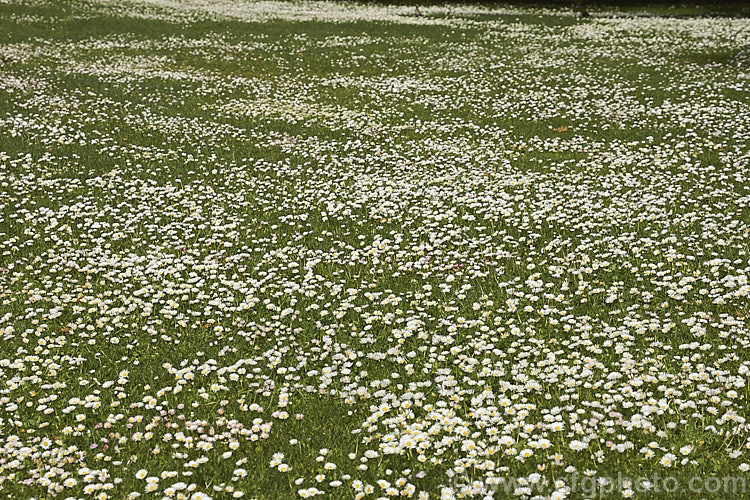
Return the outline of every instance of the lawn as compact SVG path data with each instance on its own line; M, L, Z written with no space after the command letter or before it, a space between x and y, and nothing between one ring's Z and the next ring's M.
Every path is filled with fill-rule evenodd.
M234 0L0 0L0 499L169 499L420 498L746 498L750 493L750 77L750 20L681 7L592 9L586 19L569 9L485 5L292 2Z

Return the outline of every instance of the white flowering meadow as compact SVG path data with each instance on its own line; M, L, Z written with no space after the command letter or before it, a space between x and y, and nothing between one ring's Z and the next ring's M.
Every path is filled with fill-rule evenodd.
M582 20L574 12L452 5L414 7L374 4L227 0L0 0L0 498L27 499L426 498L580 498L571 476L605 483L612 476L750 477L750 254L750 20L730 17L675 17L598 11ZM662 498L657 490L623 485L607 497ZM492 488L501 478L517 479L511 491Z

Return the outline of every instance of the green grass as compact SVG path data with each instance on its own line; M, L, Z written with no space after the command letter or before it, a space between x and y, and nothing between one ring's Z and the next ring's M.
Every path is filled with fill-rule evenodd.
M0 497L16 498L165 496L282 499L309 495L314 486L331 498L397 496L438 498L468 478L490 486L489 477L543 479L538 493L550 498L564 480L570 498L620 498L624 492L593 486L598 478L671 477L680 487L669 498L744 498L748 450L749 268L747 61L743 19L726 18L727 6L591 7L592 18L575 17L568 6L383 4L272 4L217 2L198 8L129 3L13 0L0 5L0 432ZM664 498L658 479L654 489L634 492L636 498ZM702 480L710 476L730 482L714 490ZM140 471L161 479L152 493ZM279 471L274 454L292 470ZM495 499L511 496L499 485Z

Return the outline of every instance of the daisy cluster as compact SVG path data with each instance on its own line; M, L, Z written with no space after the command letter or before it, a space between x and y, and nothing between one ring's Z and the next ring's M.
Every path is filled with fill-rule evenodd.
M0 61L0 495L42 498L460 498L493 493L475 485L516 477L518 498L575 498L569 476L612 477L614 472L743 476L750 470L748 413L750 364L750 118L746 20L726 18L597 17L578 21L571 13L458 6L413 8L325 2L285 2L98 0L64 8L45 0L0 2L3 26L42 27L49 35L1 42ZM57 37L82 21L125 27L85 36Z

